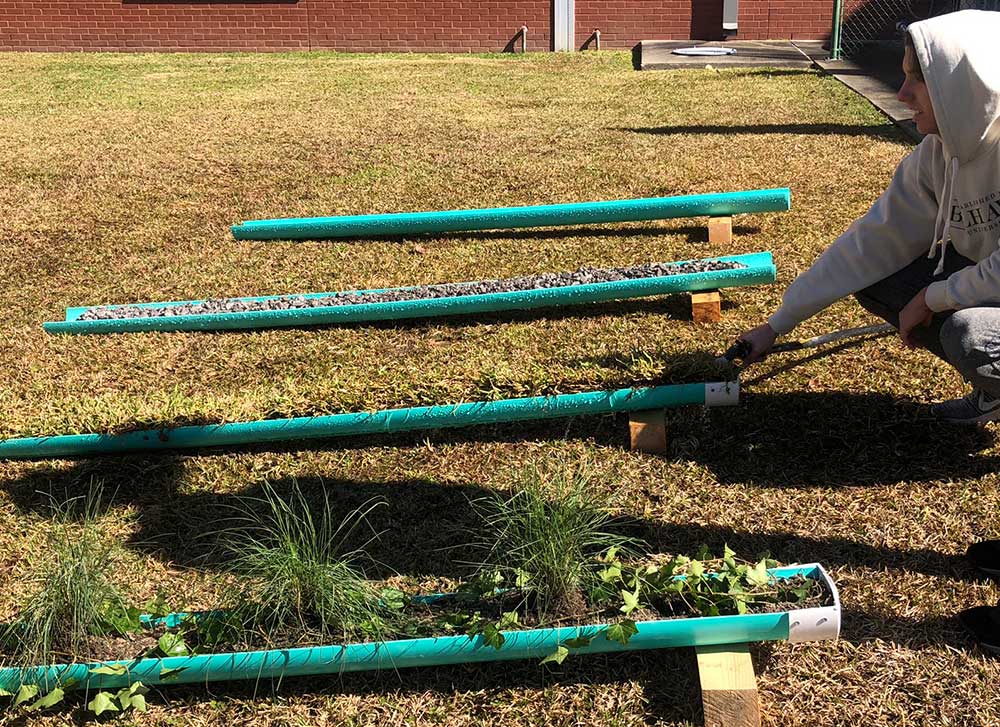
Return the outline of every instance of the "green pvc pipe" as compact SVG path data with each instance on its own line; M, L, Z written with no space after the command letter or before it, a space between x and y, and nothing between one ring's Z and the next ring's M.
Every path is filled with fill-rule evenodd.
M791 204L789 188L776 188L763 190L623 200L499 208L282 219L246 221L230 228L236 240L318 239L408 235L413 234L604 223L702 216L728 216L745 213L787 211Z
M116 434L85 434L0 440L0 459L34 459L222 446L385 433L502 423L664 408L695 404L732 405L738 402L738 382L720 382L675 385L454 404L248 422L142 430Z
M823 582L831 590L834 606L774 613L645 621L637 623L638 632L624 645L607 639L602 633L607 624L504 632L505 642L499 650L485 644L482 635L471 637L464 635L370 643L311 647L83 664L67 664L25 669L0 669L0 687L12 692L22 684L44 684L50 687L69 682L72 689L116 689L138 681L148 685L199 683L237 679L267 679L376 670L543 658L570 639L585 637L593 639L590 645L572 650L579 655L679 647L784 640L815 640L835 637L839 632L839 599L832 581L820 565L812 564L770 570L777 579L800 575ZM122 674L93 674L90 670L100 665L120 665L128 670ZM793 631L805 621L808 632L798 639Z
M67 308L64 321L44 322L43 329L51 334L101 334L130 332L231 330L395 320L585 304L646 296L770 283L775 280L776 273L771 252L759 252L710 259L725 262L736 262L745 267L619 281L484 294L349 305L323 306L295 309L99 320L79 320L89 307ZM159 307L204 301L173 301L169 302L131 304L139 307ZM305 299L322 299L338 293L303 293ZM245 302L263 301L284 296L237 298ZM386 290L371 290L357 293L382 292Z

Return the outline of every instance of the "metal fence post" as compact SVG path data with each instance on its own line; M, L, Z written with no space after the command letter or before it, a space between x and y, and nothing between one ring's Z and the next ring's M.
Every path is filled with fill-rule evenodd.
M834 0L833 20L831 44L831 56L832 60L841 60L841 38L842 6L842 0Z

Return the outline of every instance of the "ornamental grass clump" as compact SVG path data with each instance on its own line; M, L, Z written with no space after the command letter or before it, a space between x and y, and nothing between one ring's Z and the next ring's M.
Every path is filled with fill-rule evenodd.
M237 601L232 611L251 635L271 645L280 640L306 641L318 638L348 641L363 637L380 637L391 613L377 590L365 577L360 563L365 558L364 548L377 534L358 546L350 546L360 528L370 527L366 517L378 504L370 501L343 517L337 517L325 491L321 506L313 509L297 483L293 484L286 498L265 483L261 498L245 498L237 505L231 526L221 532L230 570L241 579Z
M631 553L638 541L611 531L615 518L606 499L592 483L593 476L584 465L565 465L553 473L547 473L535 466L526 468L511 492L476 501L475 505L483 521L482 545L489 551L479 569L479 575L496 574L496 582L511 584L524 590L527 605L531 605L540 622L556 617L582 615L587 609L587 597L600 587L601 554L614 550L624 554Z
M89 656L94 637L127 632L138 618L138 611L129 607L111 577L115 570L114 546L103 539L96 520L101 509L101 489L93 486L88 495L52 505L54 521L48 535L45 552L34 576L35 586L21 606L17 619L0 630L0 650L16 665L26 667L57 662L76 661Z

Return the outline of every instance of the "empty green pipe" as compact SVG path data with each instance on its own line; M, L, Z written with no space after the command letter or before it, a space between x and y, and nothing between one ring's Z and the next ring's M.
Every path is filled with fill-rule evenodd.
M86 434L0 440L0 459L35 459L221 446L384 433L511 422L665 408L692 404L733 405L738 402L738 382L720 382L674 385L502 400L407 408L378 411L224 424L141 430L117 434Z
M69 664L23 669L0 669L0 687L12 692L23 683L43 684L50 687L69 682L74 689L116 689L138 681L146 685L198 683L237 679L263 679L486 662L546 657L571 638L592 638L590 645L572 649L580 655L653 649L782 640L798 642L838 638L840 623L840 605L836 587L822 566L816 563L770 570L775 578L787 578L798 575L823 582L829 592L834 605L774 613L658 620L637 623L638 632L624 645L607 639L602 633L607 624L504 632L505 642L499 650L485 644L482 635L471 637L463 635L382 642L136 660L101 663L120 665L128 670L122 674L93 674L90 670L99 664Z
M281 219L246 221L231 228L233 236L238 240L315 239L385 236L532 227L590 224L701 216L727 216L745 213L785 211L790 208L790 191L787 187L762 190L652 198L499 208Z

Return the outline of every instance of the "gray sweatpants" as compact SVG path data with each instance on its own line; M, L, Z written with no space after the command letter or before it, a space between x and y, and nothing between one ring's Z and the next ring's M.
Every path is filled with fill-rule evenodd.
M961 375L975 387L984 390L992 396L1000 396L1000 306L984 306L935 314L929 326L916 329L913 337L923 346L958 370ZM856 293L855 297L866 310L897 327L899 313L918 292L933 281L943 279L955 272L975 263L949 248L944 271L940 276L934 276L937 259L928 259L922 256L896 273Z

